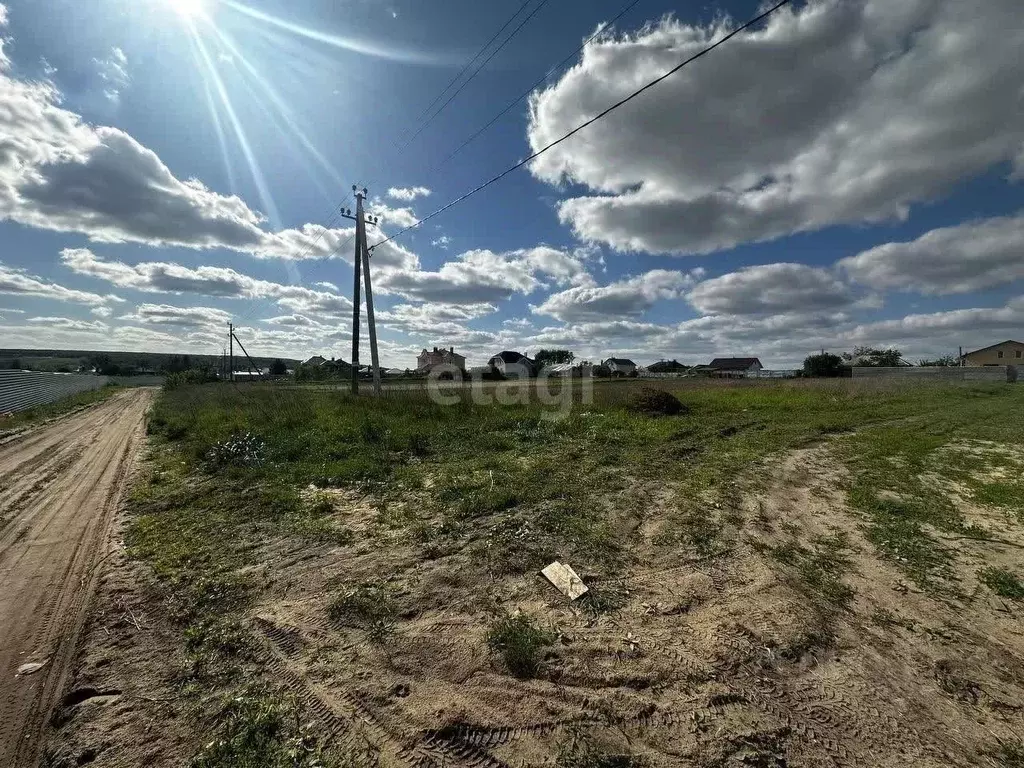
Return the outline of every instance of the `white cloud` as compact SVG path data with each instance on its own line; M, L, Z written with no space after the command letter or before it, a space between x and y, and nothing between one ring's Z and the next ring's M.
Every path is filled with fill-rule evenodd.
M34 317L27 320L27 322L39 325L43 325L52 330L65 330L89 332L104 333L109 331L109 327L106 323L99 321L87 321L61 317Z
M58 284L45 281L41 278L30 275L23 270L6 267L0 263L0 294L50 299L63 302L69 302L95 306L104 305L112 301L121 301L118 297L111 295L101 295L67 288Z
M413 227L420 222L412 208L408 207L399 207L395 208L389 206L379 199L375 199L371 204L368 212L374 216L379 217L382 226L391 226L399 228Z
M578 286L549 296L541 305L532 307L533 313L551 316L566 322L598 321L612 318L639 317L659 300L678 298L704 273L698 269L688 273L669 270L654 270L603 286Z
M431 241L431 245L438 247L444 250L448 250L448 248L451 242L451 238L446 235L442 235L436 239Z
M93 58L93 63L96 67L98 76L105 84L104 93L109 100L116 102L120 100L120 91L130 83L130 77L127 70L128 63L127 57L121 48L115 46L105 59Z
M181 307L162 304L151 304L145 303L137 306L134 311L118 318L120 320L133 321L143 324L185 330L215 330L226 329L228 322L232 320L231 313L216 308L195 306Z
M433 192L428 188L420 186L414 187L392 187L388 189L387 196L393 199L405 202L410 202L420 197L429 197Z
M47 230L80 233L95 242L187 247L195 249L225 248L265 258L288 259L338 257L351 260L349 244L355 229L327 229L311 224L278 232L264 231L265 218L236 196L226 196L210 190L197 179L179 180L155 153L118 128L89 125L78 115L61 106L61 95L51 83L19 80L10 74L10 62L0 54L0 136L6 137L0 145L0 218ZM393 242L375 249L376 263L406 269L419 267L417 256Z
M838 266L858 282L880 290L916 291L924 294L941 295L972 292L1024 279L1024 213L931 230L913 241L883 244L838 262Z
M439 334L463 334L468 330L464 324L468 321L494 313L498 310L494 305L486 303L459 305L432 303L421 304L399 304L377 314L377 322L382 326L410 334L425 334L435 336Z
M574 256L543 246L499 253L488 250L468 251L445 263L435 272L416 270L389 270L380 272L375 278L377 289L382 293L394 294L413 301L430 301L448 304L474 304L504 301L516 294L528 295L544 284L540 278L550 277L559 282L579 280L585 272L581 261Z
M76 273L102 279L122 288L129 288L147 293L190 294L212 297L247 299L269 299L288 309L334 318L351 310L351 300L332 292L317 290L297 285L288 285L252 278L229 268L206 266L191 268L172 263L144 262L135 265L103 260L87 249L66 249L61 252L62 262Z
M853 304L856 298L850 288L828 270L795 263L778 263L749 267L697 284L687 297L690 303L703 314L748 315L786 313L802 313L840 308Z
M593 194L564 200L558 215L584 240L607 243L618 249L681 253L705 252L838 224L906 217L911 204L941 196L961 180L1020 156L1024 126L1019 118L1020 84L1024 78L1024 33L1018 0L819 0L781 10L761 29L745 32L530 164L534 175L551 183L567 180L589 187ZM531 97L528 137L532 148L543 146L719 37L733 22L725 18L701 27L666 18L631 35L601 38L587 46L581 60L555 84Z

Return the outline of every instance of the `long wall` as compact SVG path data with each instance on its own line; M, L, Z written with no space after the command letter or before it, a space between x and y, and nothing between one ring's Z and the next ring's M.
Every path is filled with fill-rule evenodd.
M0 370L0 414L24 410L31 407L48 403L76 394L101 388L111 380L107 377L94 375L53 373L11 370Z
M953 367L933 366L935 367L852 367L853 378L876 378L907 379L937 381L976 381L1013 382L1017 380L1017 366Z

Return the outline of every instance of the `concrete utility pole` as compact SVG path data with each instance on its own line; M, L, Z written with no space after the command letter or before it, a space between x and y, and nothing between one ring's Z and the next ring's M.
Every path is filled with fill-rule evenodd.
M341 216L356 221L354 265L352 352L352 393L359 394L359 347L360 325L360 276L362 272L366 296L368 329L370 338L374 393L379 395L381 390L379 362L369 264L370 253L366 237L366 223L377 225L378 217L365 217L363 203L368 193L366 189L360 190L353 184L356 201L356 212L353 217L351 209L344 209Z
M228 381L234 381L234 375L233 350L234 338L233 323L229 322L229 346L230 347Z

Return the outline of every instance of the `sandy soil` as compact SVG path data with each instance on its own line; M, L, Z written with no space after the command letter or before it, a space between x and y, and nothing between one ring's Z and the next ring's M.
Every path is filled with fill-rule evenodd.
M975 571L984 564L1018 564L1024 529L997 510L967 509L972 518L998 520L1004 543L959 541L960 597L928 595L912 587L894 566L878 559L840 485L844 474L826 445L790 452L738 479L730 504L719 512L726 522L721 556L696 560L655 544L675 492L665 487L631 487L619 521L634 534L634 557L620 580L602 582L583 572L592 587L620 599L619 610L595 613L570 604L538 575L481 578L481 567L462 550L431 559L407 537L375 530L373 504L355 491L335 494L338 519L359 534L352 546L340 547L279 539L265 543L259 559L269 587L249 618L269 676L299 701L344 766L555 766L615 765L792 768L796 766L942 767L999 766L999 743L1016 744L1024 734L1024 642L1020 604L995 598L977 585ZM72 687L90 692L103 707L67 702L53 739L60 766L177 766L200 745L186 723L172 680L176 639L153 604L147 608L131 563L114 556ZM766 547L806 546L838 532L846 536L850 561L842 580L857 591L845 610L824 611L795 570L765 555ZM516 680L485 645L486 629L499 612L523 610L558 634L535 679ZM380 578L384 574L399 606L393 633L383 642L329 619L326 607L344 585ZM643 759L599 762L565 758L588 750Z
M0 765L18 768L35 765L46 721L62 695L100 565L106 553L110 525L138 446L142 446L144 413L151 399L151 391L140 389L118 394L103 403L5 441L0 448L0 644Z
M898 570L878 558L838 485L843 473L824 446L792 452L753 472L736 490L726 517L729 554L704 560L683 560L649 544L661 527L663 489L631 489L634 503L622 523L636 527L635 561L621 581L593 585L624 596L622 609L597 616L568 603L537 575L480 581L459 555L431 562L402 542L330 551L267 551L276 585L254 617L253 627L266 638L272 673L317 716L352 766L552 766L559 754L597 749L606 755L633 755L651 766L956 766L999 765L998 744L1018 742L1024 730L1024 643L1019 607L976 588L975 569L1016 559L1020 550L985 542L961 542L962 598L928 596L910 586ZM851 561L842 579L857 591L847 610L824 611L794 570L764 555L765 547L808 545L838 532L847 536ZM339 585L374 578L383 569L382 550L401 608L394 636L382 644L328 621L324 609ZM515 681L488 651L484 637L491 615L523 609L559 634L536 679ZM339 504L339 514L356 530L367 508L355 497ZM1002 531L1005 540L1024 546L1024 529L1008 524Z

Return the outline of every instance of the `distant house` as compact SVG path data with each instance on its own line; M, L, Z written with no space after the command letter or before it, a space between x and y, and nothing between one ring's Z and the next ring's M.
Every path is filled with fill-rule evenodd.
M713 375L732 377L757 376L763 368L759 359L750 357L737 357L735 358L714 358L707 367Z
M689 370L689 367L674 360L669 361L660 361L646 367L647 372L660 374L683 373Z
M310 358L303 363L303 365L317 367L319 367L328 361L323 357L318 355Z
M508 378L528 378L532 376L535 369L534 362L521 353L513 351L504 351L492 357L488 362L489 367L497 370Z
M578 378L591 377L593 366L588 363L575 363L570 362L558 364L547 365L542 369L543 375L558 378Z
M1011 340L963 354L963 362L965 366L977 367L982 366L1019 365L1024 364L1024 343Z
M429 371L436 366L441 365L449 365L454 366L460 370L465 371L466 367L466 358L454 352L454 348L450 346L447 350L442 348L434 347L432 352L424 349L417 358L417 370L422 371Z
M608 368L612 376L628 376L634 374L638 368L632 360L621 358L609 358L601 363Z

